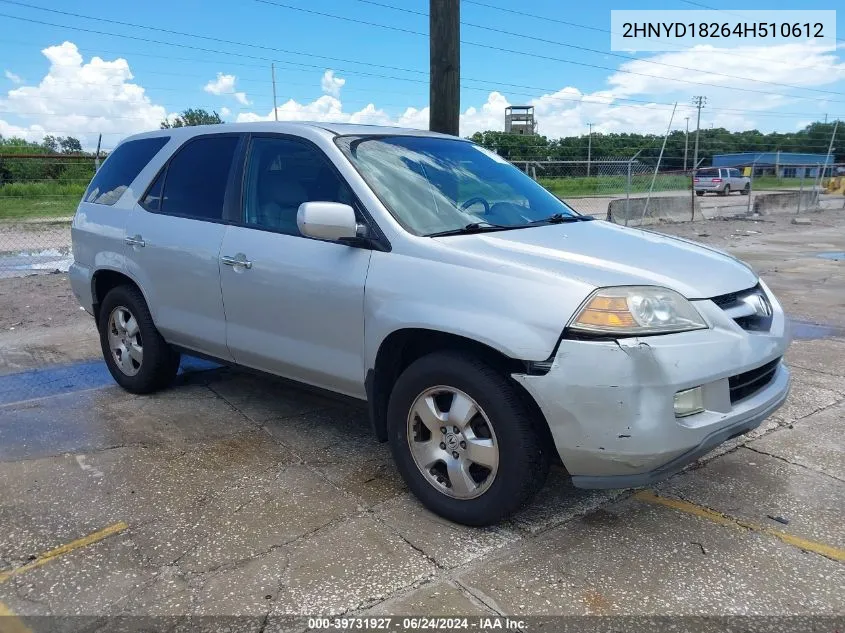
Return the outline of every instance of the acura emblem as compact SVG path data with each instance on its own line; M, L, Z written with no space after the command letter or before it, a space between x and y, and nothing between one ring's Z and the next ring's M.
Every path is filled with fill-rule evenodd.
M771 305L766 296L761 293L756 293L743 298L742 301L747 305L753 309L756 316L766 318L771 317L773 313Z

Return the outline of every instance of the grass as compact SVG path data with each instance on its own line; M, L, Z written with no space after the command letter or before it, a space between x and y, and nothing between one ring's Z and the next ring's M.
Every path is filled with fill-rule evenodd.
M14 198L0 196L0 221L70 216L74 214L80 200L81 196L63 196L48 198Z
M609 195L624 194L627 186L627 176L621 175L546 179L538 179L540 184L559 197L602 196ZM690 181L687 176L675 174L658 174L654 186L654 191L678 191L689 190ZM651 185L652 175L632 175L631 184L631 193L646 193Z
M73 215L87 185L81 182L64 183L56 182L12 183L0 186L0 221L68 216ZM626 175L563 178L539 178L540 184L561 198L623 195L626 190ZM673 191L689 191L690 183L689 177L679 174L658 174L654 187L654 192ZM754 188L758 190L769 189L798 188L801 179L761 176L754 179ZM631 190L632 195L641 195L647 193L651 184L652 174L632 175ZM805 188L813 187L813 178L805 178L804 184Z
M79 183L39 182L37 183L12 183L0 186L0 220L14 220L36 218L69 216L73 215L87 185Z

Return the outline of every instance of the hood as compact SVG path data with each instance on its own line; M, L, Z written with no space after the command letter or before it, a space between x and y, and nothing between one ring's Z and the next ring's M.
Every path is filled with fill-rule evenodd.
M757 275L745 264L725 253L694 242L641 230L623 227L604 221L597 220L570 224L550 225L496 232L435 238L440 244L475 258L490 259L492 265L499 266L508 262L521 267L527 266L578 280L596 287L623 285L653 285L671 288L689 299L704 299L753 287L758 281Z

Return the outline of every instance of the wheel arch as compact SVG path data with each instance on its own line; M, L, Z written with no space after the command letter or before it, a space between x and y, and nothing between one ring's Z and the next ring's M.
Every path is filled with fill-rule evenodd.
M544 415L534 399L511 375L517 373L545 373L541 363L512 358L482 342L456 334L424 328L403 328L392 332L383 340L378 349L373 367L368 370L365 382L370 418L376 438L382 442L387 441L387 408L392 389L399 376L414 361L433 352L444 351L461 351L478 357L501 373L517 391L532 414L544 445L550 447L553 455L557 455L551 433Z
M129 285L137 289L142 295L149 309L152 310L146 294L141 286L131 277L123 271L109 268L101 268L94 272L91 279L92 305L96 325L99 327L100 311L100 307L104 298L112 289L121 285Z

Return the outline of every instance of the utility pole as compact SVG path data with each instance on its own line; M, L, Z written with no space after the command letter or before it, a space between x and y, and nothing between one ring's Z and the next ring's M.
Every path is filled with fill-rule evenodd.
M827 117L828 117L827 113L825 113L824 118L824 124L827 124Z
M692 101L693 105L697 108L697 114L696 131L694 147L694 158L693 163L695 169L698 165L699 138L701 109L705 106L707 98L704 96L695 96Z
M430 120L429 124L430 130L453 135L459 135L460 95L460 9L459 0L430 0Z
M686 124L685 143L684 156L683 171L686 172L687 168L688 145L689 127L689 117L685 117Z
M272 80L273 100L273 108L275 121L278 121L277 103L276 92L275 70L274 63L271 63L271 76Z
M588 123L589 128L588 143L587 171L587 177L591 176L590 175L591 167L591 143L592 131L593 123Z

